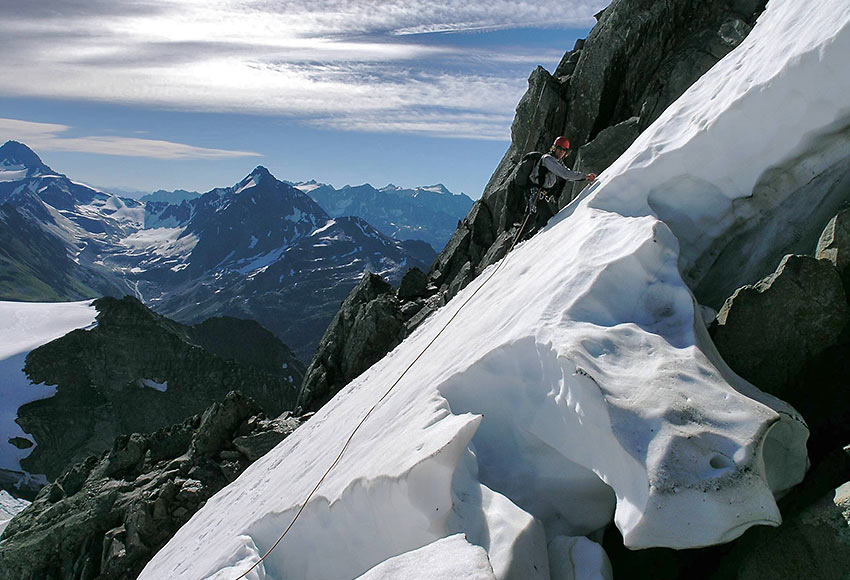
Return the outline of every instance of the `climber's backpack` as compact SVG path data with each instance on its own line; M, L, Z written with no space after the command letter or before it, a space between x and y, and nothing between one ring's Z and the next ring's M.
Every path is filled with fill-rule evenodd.
M545 176L548 171L545 166L539 163L544 153L534 151L525 154L515 170L514 177L514 182L517 186L524 187L531 187L533 186L540 187L545 180ZM536 172L536 179L533 177Z

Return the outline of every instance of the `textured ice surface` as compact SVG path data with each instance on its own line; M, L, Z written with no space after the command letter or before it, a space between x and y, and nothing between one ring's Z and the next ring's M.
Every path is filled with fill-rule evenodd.
M736 235L750 216L770 216L807 176L812 180L835 164L840 149L827 146L847 126L850 75L845 56L850 53L850 5L843 0L810 3L772 0L749 37L668 110L595 184L532 239L516 248L491 279L488 269L400 346L341 391L315 417L208 502L147 566L140 579L225 577L220 571L242 572L272 545L362 418L464 303L456 319L372 413L283 542L251 578L354 579L401 554L414 559L418 549L458 533L485 550L497 579L606 578L605 560L578 536L592 536L613 518L628 546L696 547L732 540L751 525L780 522L774 496L798 482L806 471L806 426L792 408L735 377L715 352L682 271L691 283L699 283L719 253L716 241ZM576 557L565 561L564 548Z
M459 534L436 541L417 550L395 557L383 562L360 577L356 580L428 580L438 578L442 580L495 580L486 552L481 548L469 543Z

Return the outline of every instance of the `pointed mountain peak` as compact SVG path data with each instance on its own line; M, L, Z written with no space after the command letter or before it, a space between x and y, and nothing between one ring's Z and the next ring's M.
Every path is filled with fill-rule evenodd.
M258 182L264 179L268 178L275 179L268 169L263 166L259 165L252 171L251 176Z
M13 140L9 140L0 147L0 167L4 166L9 167L23 167L31 170L35 170L39 169L43 172L53 172L42 161L34 151L24 144Z
M263 166L257 166L252 172L235 185L231 191L236 194L262 184L275 183L277 182L276 178ZM224 190L222 193L226 193Z
M400 186L390 183L384 187L379 190L380 191L384 192L391 191L399 191L403 189Z

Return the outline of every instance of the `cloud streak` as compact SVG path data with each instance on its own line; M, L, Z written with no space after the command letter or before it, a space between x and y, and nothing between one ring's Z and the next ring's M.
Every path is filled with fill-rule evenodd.
M461 0L382 1L379 7L367 0L150 0L122 9L123 3L74 0L48 0L21 9L0 9L0 95L94 100L183 110L252 113L293 117L322 126L338 123L338 129L425 132L434 136L488 138L509 126L515 104L525 88L523 80L535 56L513 47L474 48L454 45L441 34L523 27L586 27L608 0L465 2ZM451 131L452 123L459 118L477 119L459 131ZM422 118L434 126L423 130Z
M95 136L69 137L62 135L73 128L66 125L26 121L14 119L0 118L0 141L13 140L24 142L37 150L79 152L101 154L105 155L175 160L186 159L218 159L262 156L254 152L217 149L198 147L186 144L160 140L131 137L109 136Z

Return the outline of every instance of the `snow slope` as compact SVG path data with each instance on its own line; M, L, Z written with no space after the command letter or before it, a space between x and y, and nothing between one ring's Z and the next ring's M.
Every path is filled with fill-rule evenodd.
M27 436L15 422L19 407L32 401L49 397L55 394L55 386L33 385L22 371L26 356L30 351L73 330L93 325L97 313L90 301L59 303L31 303L0 301L0 469L20 471L19 461L29 455L33 449L19 449L8 442L10 438Z
M427 569L433 549L457 533L486 551L496 579L609 578L605 554L578 535L592 537L613 519L630 547L696 547L732 540L753 524L779 524L780 516L773 497L801 480L807 465L805 424L792 408L736 377L716 354L679 268L694 281L721 238L733 237L750 216L782 212L782 200L835 162L835 134L848 126L850 7L844 0L773 0L748 38L687 92L591 187L543 230L477 279L389 355L352 382L307 423L208 502L148 564L139 579L235 579L271 547L371 406L378 404L283 541L248 579L381 577L391 562ZM473 557L468 566L431 576L450 579L481 576ZM793 168L761 192L764 177L785 166ZM451 319L448 329L417 359L422 351ZM392 384L414 360L412 368L382 400Z

